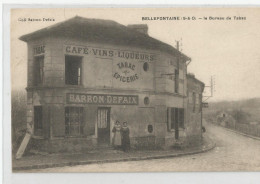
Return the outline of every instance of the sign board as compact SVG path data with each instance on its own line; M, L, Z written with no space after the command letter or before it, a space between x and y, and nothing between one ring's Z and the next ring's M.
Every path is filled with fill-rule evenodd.
M208 108L208 106L209 108L208 103L202 103L202 107L204 108Z
M85 94L71 93L67 93L66 95L67 103L70 104L89 104L116 105L138 105L138 96L136 95L116 95L98 94Z
M146 53L138 51L130 51L122 50L107 48L97 48L89 46L84 46L68 45L64 45L63 49L64 51L64 53L72 55L90 55L101 58L118 58L122 59L131 60L129 59L140 61L154 61L155 59L155 55L150 53Z
M33 48L34 55L40 55L45 53L45 46L43 45L39 46Z
M117 66L118 70L117 68L118 72L117 70L113 75L114 78L117 79L122 82L128 82L126 83L133 82L138 79L139 79L139 77L135 70L136 66L136 65L130 62L119 62L121 63L117 63Z

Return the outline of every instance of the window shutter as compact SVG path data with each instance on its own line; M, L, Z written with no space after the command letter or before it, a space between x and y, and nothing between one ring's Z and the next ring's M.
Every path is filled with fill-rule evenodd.
M184 128L184 110L185 109L181 108L179 110L179 126L180 128Z
M171 108L168 107L167 110L167 127L168 131L171 131Z
M95 126L97 114L97 107L95 106L91 106L89 107L85 107L84 110L84 122L85 124L83 133L88 136L96 134L95 133Z

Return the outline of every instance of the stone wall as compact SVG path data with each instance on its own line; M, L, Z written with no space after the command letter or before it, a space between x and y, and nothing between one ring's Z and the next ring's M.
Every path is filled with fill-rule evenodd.
M38 105L43 106L44 125L43 132L38 134L42 139L34 139L35 144L39 149L48 150L48 146L51 151L58 152L64 149L70 151L80 149L80 144L84 150L87 147L95 147L98 138L97 129L97 111L98 107L107 107L111 108L110 121L110 132L116 120L122 122L127 121L130 131L131 145L138 148L145 147L151 148L155 145L159 147L165 146L172 146L175 142L175 132L167 130L167 107L184 108L185 115L184 120L184 124L185 128L180 128L179 133L181 142L185 142L187 138L200 135L199 113L188 115L192 112L187 105L187 80L186 75L187 69L183 60L168 54L152 50L148 50L123 46L92 43L74 39L48 37L35 41L31 41L28 45L28 72L27 123L30 131L35 133L33 126L33 106ZM96 94L123 95L136 95L139 99L138 105L117 105L69 104L65 96L69 93ZM89 123L95 127L95 134L90 136L84 128L83 138L72 138L65 135L65 106L84 107L84 113L87 117L84 122L84 127L88 127ZM65 85L65 55L76 55L82 57L82 85L77 86ZM35 47L45 45L44 56L44 77L43 84L39 86L34 86L33 81L34 56L33 50ZM173 79L174 73L177 68L177 60L179 60L179 92L175 94L174 87L175 84ZM116 73L122 76L139 76L133 81L123 81L114 74ZM145 71L145 63L149 64ZM110 138L110 143L112 143L112 132ZM148 103L145 103L145 98L148 98ZM146 55L142 59L140 54ZM88 48L88 52L83 50ZM129 57L124 54L128 53Z

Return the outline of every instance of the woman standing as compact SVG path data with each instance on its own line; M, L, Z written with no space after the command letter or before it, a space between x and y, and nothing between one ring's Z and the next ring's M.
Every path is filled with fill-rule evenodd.
M122 143L121 142L121 126L119 121L116 121L116 122L112 130L112 131L114 134L113 140L113 144L114 148L120 148Z
M130 139L129 134L130 132L128 127L127 126L127 122L124 122L122 128L121 127L122 142L122 147L123 151L127 152L128 150L129 152L130 146Z

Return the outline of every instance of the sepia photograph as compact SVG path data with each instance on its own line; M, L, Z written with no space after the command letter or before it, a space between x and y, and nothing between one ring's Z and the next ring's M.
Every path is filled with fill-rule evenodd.
M260 23L260 7L186 7L158 8L11 8L10 13L10 49L11 103L11 167L13 173L95 173L104 172L108 173L143 172L215 172L260 171Z

